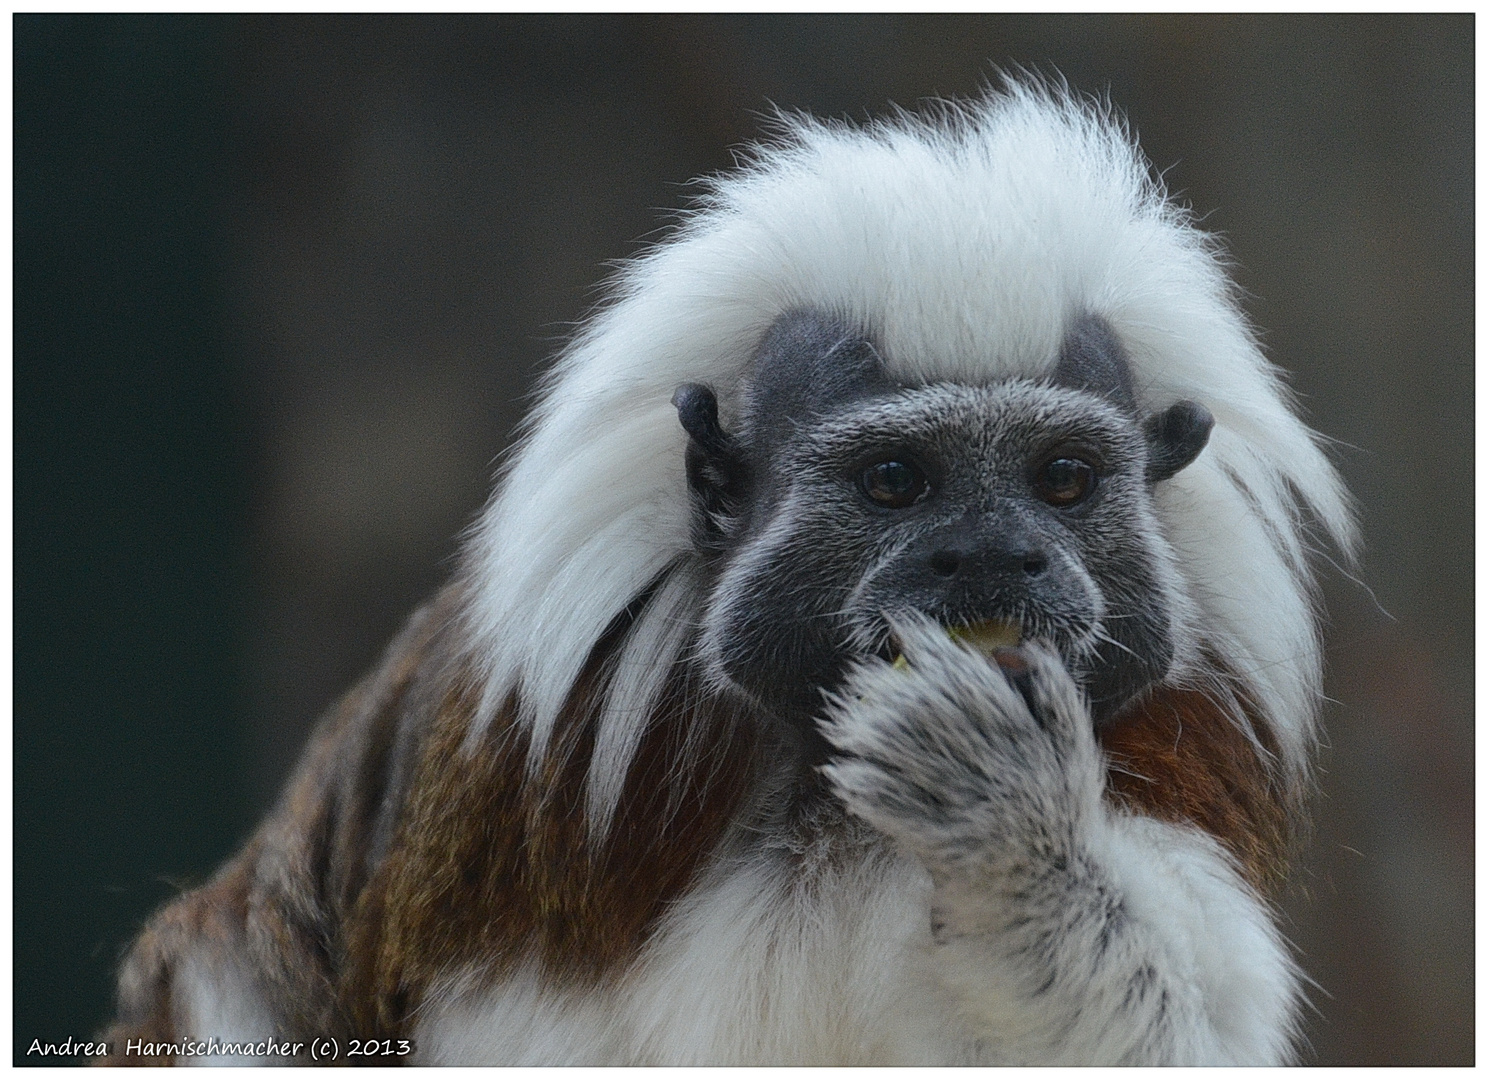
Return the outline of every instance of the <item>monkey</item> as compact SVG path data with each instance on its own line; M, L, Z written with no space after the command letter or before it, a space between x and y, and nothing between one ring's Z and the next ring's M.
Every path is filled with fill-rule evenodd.
M1297 1057L1303 980L1271 910L1303 834L1322 673L1313 548L1329 541L1347 558L1357 545L1352 503L1243 314L1220 247L1171 196L1114 108L1049 82L1014 78L979 98L855 125L795 115L708 188L667 238L631 262L560 356L448 585L413 617L372 672L321 721L274 811L216 876L155 914L123 962L110 1048L115 1063L373 1060L393 1064L1286 1064Z

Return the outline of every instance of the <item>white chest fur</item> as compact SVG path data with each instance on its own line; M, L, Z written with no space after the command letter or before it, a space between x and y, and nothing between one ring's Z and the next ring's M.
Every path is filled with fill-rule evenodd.
M464 977L452 980L426 1003L416 1037L421 1064L595 1065L766 1064L788 1065L970 1063L973 1045L954 1031L953 1006L928 971L932 949L927 914L931 885L925 873L907 860L863 857L805 880L768 864L737 867L680 903L633 968L613 985L580 991L554 990L529 971L477 992Z

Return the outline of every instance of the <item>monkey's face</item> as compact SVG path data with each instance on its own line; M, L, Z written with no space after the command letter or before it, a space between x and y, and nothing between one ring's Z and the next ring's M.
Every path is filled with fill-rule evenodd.
M1151 506L1152 462L1170 447L1110 395L1085 388L1017 380L985 387L944 383L904 388L884 379L871 344L816 321L768 337L736 438L688 413L687 387L678 395L684 422L695 435L688 468L699 507L699 541L713 556L717 575L704 616L701 653L712 670L760 703L787 716L808 719L854 657L892 651L890 620L896 613L919 610L950 628L995 621L1056 647L1089 696L1098 721L1165 674L1172 657L1175 574Z

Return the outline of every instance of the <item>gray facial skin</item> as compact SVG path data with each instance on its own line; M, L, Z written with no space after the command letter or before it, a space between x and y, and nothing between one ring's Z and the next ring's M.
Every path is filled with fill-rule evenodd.
M1087 316L1072 327L1052 379L977 386L943 383L907 387L887 378L872 342L839 321L815 311L786 315L766 334L756 356L736 433L722 431L711 390L690 384L674 398L689 435L688 474L694 505L694 538L716 573L704 620L700 653L716 674L769 710L810 730L826 690L837 685L852 657L890 651L887 617L914 609L949 627L996 619L1018 623L1024 638L1041 640L1056 649L1090 701L1097 725L1166 673L1174 652L1171 604L1173 577L1151 506L1151 488L1194 460L1206 442L1213 420L1202 406L1184 401L1144 422L1134 407L1129 368L1118 341L1104 322Z

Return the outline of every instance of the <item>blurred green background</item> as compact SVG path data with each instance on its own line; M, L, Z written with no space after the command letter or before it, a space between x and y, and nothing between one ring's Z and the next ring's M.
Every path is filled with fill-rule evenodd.
M1056 67L1080 90L1111 93L1172 185L1227 241L1252 314L1359 498L1367 543L1360 584L1330 572L1329 731L1314 842L1287 904L1285 924L1317 986L1307 1028L1316 1064L1471 1064L1474 1058L1473 568L1474 17L140 17L14 17L14 1039L17 1064L31 1041L87 1036L107 1019L113 965L142 919L177 887L199 881L244 838L273 795L314 717L369 663L415 603L439 584L543 361L594 299L593 285L687 197L687 179L726 167L771 104L857 119L939 94L973 95L998 64Z

